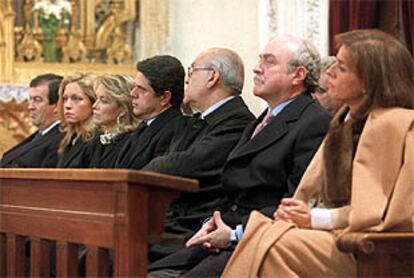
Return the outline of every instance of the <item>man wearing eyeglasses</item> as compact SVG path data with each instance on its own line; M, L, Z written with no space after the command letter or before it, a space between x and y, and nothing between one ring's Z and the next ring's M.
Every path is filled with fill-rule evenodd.
M197 233L186 243L186 247L169 256L150 265L148 277L176 277L185 273L185 277L220 277L221 274L237 243L242 237L246 222L251 211L257 210L271 218L281 199L292 195L296 188L304 172L326 133L330 118L329 113L311 98L310 94L317 86L320 70L320 60L318 52L306 41L292 37L283 37L271 40L259 56L259 61L253 70L255 75L253 93L267 102L268 107L257 120L247 126L239 142L227 159L221 176L222 188L226 196L226 200L210 219L206 219Z
M180 120L175 134L167 153L152 160L143 170L152 171L198 179L200 183L200 191L193 193L182 193L180 198L171 206L165 232L181 235L185 237L191 236L199 227L199 223L212 213L213 209L219 206L223 198L220 180L222 169L228 155L239 140L246 125L253 121L254 117L240 96L243 88L244 80L244 69L242 59L233 51L222 48L213 48L200 53L188 69L183 103L191 108L196 114L191 117L185 117ZM150 259L154 260L175 250L174 246L155 246L152 250Z

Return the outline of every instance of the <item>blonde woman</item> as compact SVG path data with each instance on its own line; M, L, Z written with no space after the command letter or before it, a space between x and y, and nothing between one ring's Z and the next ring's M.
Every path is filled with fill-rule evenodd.
M118 154L121 148L130 135L131 131L137 127L137 120L133 114L132 99L129 93L134 88L134 79L126 75L113 74L103 76L98 78L96 92L96 100L93 106L93 121L102 134L96 136L91 145L91 153L92 155L89 167L94 168L113 168Z
M75 73L75 74L65 77L59 90L59 101L58 106L60 110L62 126L66 133L60 144L58 152L60 156L57 168L85 168L89 166L90 156L88 152L88 145L94 137L96 130L92 120L92 106L96 99L94 87L95 89L96 76L91 73Z

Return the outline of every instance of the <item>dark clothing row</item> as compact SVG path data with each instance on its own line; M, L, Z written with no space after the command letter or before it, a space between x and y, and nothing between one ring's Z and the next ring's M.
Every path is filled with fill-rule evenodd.
M166 232L189 236L199 228L200 222L207 217L219 206L223 196L220 184L221 173L228 155L237 143L246 126L255 119L253 115L240 97L234 97L202 119L195 117L185 117L181 118L167 153L152 160L143 170L156 172L192 178L199 180L199 192L183 192L180 198L174 202L170 208L166 228Z
M268 216L272 216L282 198L292 195L311 159L318 148L327 131L330 118L329 114L307 94L302 94L289 104L262 129L253 139L252 134L255 128L262 120L267 112L263 113L258 119L247 126L239 142L230 154L224 166L221 185L226 197L220 209L224 222L234 229L239 224L245 224L249 215L252 210L258 210ZM154 270L167 268L182 269L191 269L186 275L191 277L219 277L232 251L231 249L222 251L218 254L213 254L199 247L184 248L173 254L150 265L149 270Z

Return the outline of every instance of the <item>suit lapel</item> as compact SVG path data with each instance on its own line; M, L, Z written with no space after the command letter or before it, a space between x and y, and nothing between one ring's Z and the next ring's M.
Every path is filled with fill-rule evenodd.
M6 152L4 153L2 161L3 164L6 164L18 157L23 153L29 149L30 143L36 135L39 132L35 132L18 144Z
M193 117L182 118L181 120L186 122L182 125L182 129L178 134L180 135L180 139L175 143L173 139L173 145L171 145L170 150L171 151L181 151L183 150L192 143L205 128L207 124L206 121L203 120L199 118Z
M116 165L123 167L124 167L128 166L124 164L130 164L131 158L134 152L133 146L134 148L134 142L140 139L140 134L147 128L147 124L143 121L137 128L135 131L133 131L131 135L120 151L120 152L117 158Z
M36 132L32 134L17 145L4 154L3 158L3 163L6 164L18 157L19 157L29 151L38 146L42 145L46 143L49 143L49 138L56 135L56 132L58 132L59 125L58 125L54 127L48 132L40 139L33 141L34 137L38 134L39 131Z
M270 145L274 144L275 141L279 140L289 132L288 123L290 122L297 121L305 108L314 101L305 93L298 97L287 106L275 117L272 120L265 128L252 139L250 138L255 128L261 121L266 113L266 110L262 114L254 123L248 127L238 145L230 155L228 160L258 152Z
M169 109L160 114L154 121L151 125L146 127L143 131L139 133L134 136L131 136L130 145L135 147L134 149L128 148L132 153L131 159L129 159L127 167L130 167L134 160L138 156L145 150L152 139L159 131L161 129L166 125L167 125L169 120L175 116L180 113L177 108L169 108Z
M286 123L282 118L275 117L263 130L252 139L250 139L252 133L257 124L256 122L246 134L238 148L233 151L228 160L253 153L256 153L270 145L274 144L274 142L278 140L284 136L288 131Z

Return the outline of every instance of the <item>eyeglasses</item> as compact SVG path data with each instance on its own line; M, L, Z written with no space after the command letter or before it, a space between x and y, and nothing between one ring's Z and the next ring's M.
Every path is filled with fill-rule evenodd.
M316 88L316 92L320 94L324 94L327 93L328 90L325 88L319 86Z
M212 71L215 69L211 67L195 67L189 66L191 67L188 67L187 75L189 79L191 77L194 71Z

